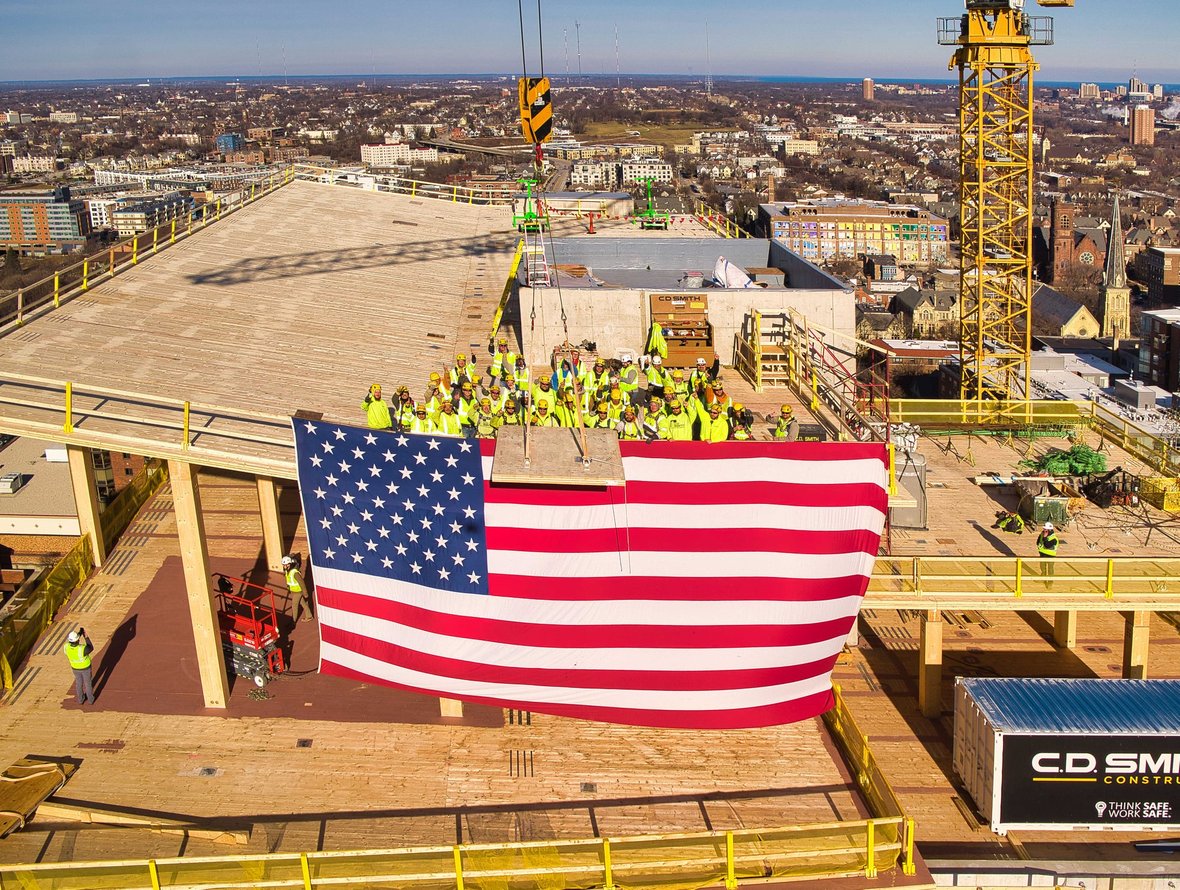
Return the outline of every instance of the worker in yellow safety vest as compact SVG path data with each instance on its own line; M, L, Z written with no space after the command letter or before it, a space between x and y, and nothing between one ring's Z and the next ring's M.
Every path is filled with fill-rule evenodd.
M489 376L493 379L501 379L511 374L516 362L516 354L508 350L507 338L501 337L497 341L496 348L489 367Z
M547 404L547 415L552 420L552 414L558 402L557 393L553 390L551 377L547 374L541 374L537 379L531 390L531 406L534 411L542 404Z
M535 427L556 427L558 424L555 418L550 412L550 403L547 401L540 401L537 404L532 416L531 425Z
M63 648L74 674L76 700L79 705L95 702L93 683L91 654L94 648L84 629L80 629L70 632Z
M693 420L684 409L684 405L678 398L671 403L671 413L661 418L659 426L661 439L669 441L692 441L692 434Z
M747 441L753 439L753 435L750 429L748 422L751 416L747 414L743 405L739 403L734 403L731 412L731 419L732 427L731 436L734 440L743 441Z
M407 431L413 433L428 434L436 432L436 428L434 423L430 418L427 408L425 404L418 404L415 408L414 416L410 422Z
M529 391L531 383L530 373L524 356L518 356L516 360L510 383L515 390L526 395Z
M788 404L782 404L774 435L776 440L794 441L798 439L799 429L799 421L794 417L792 405Z
M483 397L479 401L475 410L470 417L470 424L475 430L478 438L494 438L495 430L501 424L492 408L490 397Z
M642 427L637 418L636 410L633 406L629 405L624 408L622 419L617 423L616 428L620 440L631 441L635 441L640 439L642 435Z
M507 394L504 390L499 381L493 381L488 390L488 397L490 400L494 413L502 413L508 398Z
M437 414L441 407L441 402L445 399L449 399L449 394L443 388L443 378L438 372L432 372L429 376L426 391L423 400L429 414Z
M293 603L293 620L297 622L301 620L307 621L311 620L312 616L310 593L306 584L303 580L294 556L288 555L283 557L281 561L286 585Z
M471 380L475 369L467 363L467 359L465 354L461 353L456 356L455 362L455 366L450 369L449 376L452 390L458 387L464 379Z
M728 420L723 411L722 405L716 401L707 406L699 400L695 401L699 423L699 440L713 443L727 441L730 434L730 428Z
M671 372L663 367L660 355L654 355L646 373L648 395L662 398L666 387L670 382Z
M705 392L705 387L709 385L712 381L712 377L707 366L704 358L697 357L696 361L696 365L689 378L689 389L699 397L703 397Z
M634 364L634 358L632 354L626 352L621 358L622 366L619 372L619 379L618 386L624 398L629 402L633 402L635 392L638 388L638 371Z
M472 425L472 418L478 406L478 400L475 394L473 382L465 379L460 383L458 396L455 406L461 425Z
M680 369L674 369L672 373L672 378L671 391L674 397L686 402L690 392L689 384L685 379L684 372Z
M399 400L396 406L396 422L395 427L400 430L407 429L415 414L415 403L410 393L409 388L403 385L398 387L397 394Z
M502 425L509 426L520 426L523 424L521 412L519 411L516 399L511 397L505 402L502 415Z
M615 422L610 416L607 402L601 402L595 407L595 411L585 419L585 427L592 429L607 429L614 428Z
M587 389L598 391L609 385L610 379L610 374L604 362L601 358L596 358L593 364L586 374L584 385Z
M664 415L664 403L662 399L653 396L649 401L648 406L642 417L642 436L648 441L653 441L659 438L659 421Z
M370 387L361 408L366 412L368 427L375 430L389 430L392 426L392 419L388 404L382 399L382 388L380 384L374 383Z
M448 400L442 402L439 414L432 418L438 434L457 437L463 435L463 424L459 417L456 413L452 402Z
M733 400L725 391L724 383L721 378L717 378L709 385L705 387L703 402L707 406L718 402L722 407L723 413L728 413Z

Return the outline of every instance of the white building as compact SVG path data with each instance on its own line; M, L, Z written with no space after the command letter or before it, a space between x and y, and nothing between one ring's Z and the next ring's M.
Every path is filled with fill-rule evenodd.
M76 112L54 111L49 112L49 122L73 124L78 122L78 115Z
M38 156L27 155L13 158L13 172L18 173L50 173L56 171L58 163L57 157L47 156Z
M657 159L645 159L624 161L621 165L620 184L633 183L639 183L649 179L659 183L673 183L673 169L671 164Z
M381 143L361 145L361 162L372 168L386 168L407 165L437 163L439 159L437 148L415 148L406 143Z
M611 189L618 186L618 164L602 161L576 161L573 165L570 176L569 182L571 186L598 189Z
M128 237L147 231L173 219L183 217L193 206L193 200L178 191L170 194L154 197L116 209L110 213L111 223L117 230L120 237Z

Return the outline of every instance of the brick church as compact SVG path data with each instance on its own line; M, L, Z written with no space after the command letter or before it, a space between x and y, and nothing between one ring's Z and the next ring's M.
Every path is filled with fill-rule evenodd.
M1103 269L1106 256L1106 238L1101 229L1083 229L1076 226L1076 207L1064 201L1053 200L1049 227L1037 226L1033 232L1034 263L1041 281L1051 283L1058 279L1062 273L1075 264L1097 270Z

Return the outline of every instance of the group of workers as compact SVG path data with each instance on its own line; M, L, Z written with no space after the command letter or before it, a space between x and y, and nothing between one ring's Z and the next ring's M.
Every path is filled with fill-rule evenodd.
M450 369L430 374L423 397L415 399L406 385L398 386L392 403L385 401L382 385L373 383L361 405L371 429L491 438L501 426L576 427L613 430L623 440L728 441L753 439L754 414L727 394L716 356L711 366L700 357L691 371L665 368L661 355L644 356L644 385L633 354L624 353L618 361L609 363L600 357L584 361L579 350L571 349L554 359L554 371L533 377L523 355L510 351L506 338L499 338L485 374L461 352ZM790 405L781 406L774 438L789 440L797 439L799 426Z
M1043 525L1037 537L1036 544L1038 555L1045 559L1052 559L1056 557L1060 543L1055 527L1052 522L1047 521ZM1026 524L1024 518L1016 511L1001 510L996 513L996 521L992 527L1008 533L1020 534L1024 532Z

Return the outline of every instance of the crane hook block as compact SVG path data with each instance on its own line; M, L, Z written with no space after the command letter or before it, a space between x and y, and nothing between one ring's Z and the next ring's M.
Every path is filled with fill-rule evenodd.
M547 77L533 78L521 77L519 81L519 98L521 127L526 141L535 144L543 143L551 139L552 121L552 109L550 83Z

